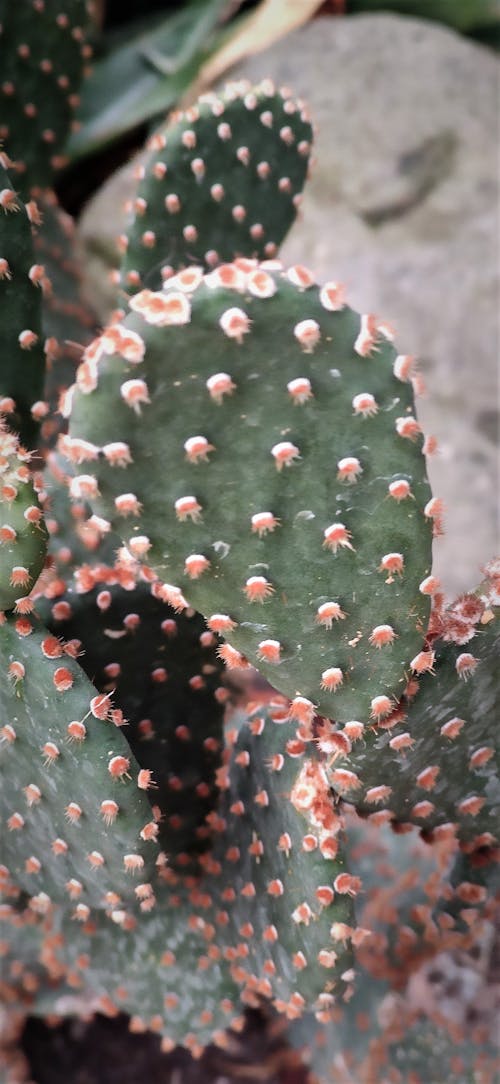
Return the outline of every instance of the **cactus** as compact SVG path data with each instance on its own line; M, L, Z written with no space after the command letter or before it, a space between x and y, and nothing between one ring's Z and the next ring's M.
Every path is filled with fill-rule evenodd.
M37 607L53 634L71 640L76 635L82 646L81 665L101 693L112 693L114 708L121 710L127 722L126 739L142 770L150 771L154 781L155 837L168 854L171 866L180 863L184 870L192 852L207 845L208 830L204 820L216 805L215 773L220 764L223 740L222 727L224 705L229 693L220 683L224 667L216 652L218 638L208 630L198 614L176 614L168 604L151 594L151 587L140 583L135 586L128 570L115 570L101 563L81 569L67 592L53 600L37 599Z
M269 80L254 88L247 83L233 84L223 95L208 94L200 98L197 105L171 119L170 125L155 132L147 145L150 153L141 171L141 178L133 205L133 218L121 245L125 249L120 275L121 284L132 294L143 285L156 289L172 271L195 263L210 267L238 256L274 257L296 214L309 161L312 131L303 102L295 101L287 90L278 93Z
M288 1037L318 1078L326 1084L368 1084L383 1079L405 1084L434 1080L465 1084L477 1079L490 1083L497 1077L498 1055L494 1039L495 1016L492 1004L490 1029L488 1019L470 1025L466 1007L474 1005L480 977L472 974L479 955L494 953L495 894L499 886L498 871L491 864L481 869L489 883L489 906L472 908L471 880L478 880L467 856L462 854L454 861L451 876L447 857L454 849L449 838L431 848L413 830L395 833L389 824L369 824L351 813L346 817L347 847L351 871L363 881L363 891L356 899L356 918L364 935L356 939L355 958L356 980L352 999L336 1008L332 1022L317 1022L308 1014L288 1026ZM451 981L455 987L466 984L463 995L456 994L465 1024L455 1019L446 986L452 960ZM464 917L463 923L453 923L458 906ZM445 984L445 992L440 994L439 981Z
M76 369L83 349L93 338L96 328L96 319L82 293L80 257L81 253L72 218L61 209L54 192L47 191L38 195L37 200L41 221L33 238L34 252L38 265L43 268L43 288L42 321L46 352L46 367L41 426L41 442L44 452L55 445L58 434L65 429L65 420L60 412L61 400L74 381Z
M304 268L292 268L287 275L247 265L224 266L197 282L191 270L176 276L162 293L141 292L131 300L132 311L123 324L110 326L88 351L78 372L66 453L84 468L71 484L76 497L87 496L94 510L159 577L172 583L171 598L203 611L210 628L228 637L227 659L247 657L286 695L311 701L304 710L344 719L386 715L405 687L404 667L422 645L428 612L431 527L426 512L430 493L425 473L420 429L414 417L408 358L400 358L386 337L346 307L335 285L317 288ZM151 429L160 435L154 451L156 470L151 452ZM82 439L94 450L81 453Z
M134 899L134 872L147 880L156 856L155 845L140 833L151 818L138 767L119 729L125 720L111 708L110 698L98 695L75 661L79 648L78 642L65 643L49 633L32 617L7 618L0 627L2 682L0 696L4 818L8 829L1 851L12 881L34 896L50 904L51 900L71 901L77 917L88 914L90 906L108 907L107 892Z
M497 843L500 802L497 756L491 725L498 700L498 617L493 609L486 612L486 624L475 626L483 614L484 605L476 595L471 594L458 600L444 617L442 639L435 639L412 661L411 668L417 678L391 716L369 732L343 756L341 746L330 771L331 784L364 814L378 818L386 813L397 821L416 824L436 838L448 831L473 848L493 847Z
M36 0L15 4L2 0L0 7L0 39L2 50L2 84L0 91L2 122L0 136L19 176L19 185L25 198L34 189L49 188L55 171L65 164L64 147L78 103L78 93L85 64L90 55L86 40L90 18L90 6L86 0Z
M37 407L42 398L45 369L41 316L41 285L44 269L36 263L30 225L38 220L38 208L33 200L25 207L13 187L7 169L12 164L2 151L0 155L0 303L5 316L2 329L2 363L0 369L0 417L6 417L28 446L37 439Z
M31 455L20 446L17 436L9 431L0 418L0 610L8 610L15 607L18 613L29 612L31 606L28 595L43 567L47 546L47 533L36 491L29 467Z
M174 894L165 892L164 905L159 913L150 912L141 919L139 929L132 924L125 928L96 911L87 923L73 922L63 908L55 908L40 918L27 908L18 915L12 905L4 909L0 919L1 935L9 949L3 960L3 996L12 1004L27 1008L33 1013L67 1015L68 1011L99 1012L112 1015L120 1010L130 1012L132 1030L150 1029L163 1032L162 1044L165 1051L180 1041L198 1055L214 1034L222 1036L232 1022L238 1024L237 992L225 966L219 962L207 937L207 926L201 915L197 923L183 920L178 891Z
M327 1084L370 1084L377 1080L396 1081L400 1084L423 1084L429 1080L451 1084L473 1084L477 1079L486 1084L493 1084L497 1078L498 1060L494 1038L481 1036L481 1029L461 1029L441 1014L427 1016L422 1009L415 1009L399 995L392 994L388 988L361 972L356 993L333 1028L315 1026L311 1019L305 1018L292 1026L288 1035L313 1070L315 1078Z
M151 137L118 280L130 303L90 345L91 316L81 304L73 231L48 186L60 161L87 49L83 0L36 1L3 14L2 40L11 46L2 84L0 288L4 333L0 378L2 484L0 505L0 758L5 779L2 791L3 988L8 1004L44 1014L128 1011L132 1030L153 1029L166 1049L180 1041L197 1056L209 1040L229 1046L247 1008L265 1003L289 1022L292 1042L308 1045L318 1078L360 1083L380 1077L403 1084L425 1078L431 1047L444 1080L488 1079L489 1049L474 1032L463 1045L463 1063L450 1045L446 1020L414 1019L403 991L435 956L469 949L492 920L497 887L495 822L498 800L493 738L495 617L500 587L499 562L490 562L481 587L446 610L431 565L431 540L441 529L442 502L430 494L423 454L431 450L414 413L419 381L411 356L396 354L391 327L374 315L355 315L337 281L318 287L306 267L282 268L274 253L295 215L309 159L311 128L302 104L268 84L208 96Z
M254 711L237 737L223 805L217 819L214 852L200 860L205 875L200 883L175 873L164 862L157 877L139 895L144 913L137 919L114 904L113 923L95 911L73 934L65 908L46 908L49 933L58 932L56 959L61 970L58 979L77 973L85 996L95 1008L115 1004L164 1034L165 1045L183 1040L190 1047L206 1042L215 1030L219 1042L225 1042L218 1030L238 1021L238 986L244 1004L253 1004L264 995L292 1019L300 1017L307 1005L326 1018L338 996L349 991L351 957L342 932L345 926L353 932L352 900L357 886L346 872L335 835L339 825L326 789L313 808L307 798L314 779L313 761L305 759L301 778L296 781L295 749L284 758L279 755L281 720L267 712ZM36 897L24 913L8 907L3 916L6 923L33 925L32 911L43 910ZM66 994L57 987L51 993L42 987L40 994L41 1011L57 1011ZM281 817L277 815L277 797L289 786L296 788ZM48 967L42 938L35 954ZM306 883L311 890L310 903L303 897ZM44 933L45 915L38 925L38 936ZM206 977L210 977L211 995L207 998ZM295 853L293 868L288 859Z

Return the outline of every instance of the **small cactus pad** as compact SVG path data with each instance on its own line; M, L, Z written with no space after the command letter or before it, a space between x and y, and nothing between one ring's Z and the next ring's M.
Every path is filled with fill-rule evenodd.
M499 702L498 660L499 650L499 622L493 611L488 611L486 624L480 624L465 645L436 640L413 660L412 667L419 681L410 683L409 693L381 725L364 734L343 757L340 732L338 755L330 767L329 776L332 785L364 814L416 824L436 840L451 832L464 842L478 848L493 846L498 839L500 800L497 729ZM478 620L483 608L481 602L474 594L458 599L451 610L475 611Z
M210 267L238 256L264 258L274 256L295 218L309 163L312 129L303 103L292 98L287 90L277 92L269 79L255 88L245 82L229 84L222 95L206 94L185 113L177 114L169 125L153 134L148 145L150 151L133 204L133 219L123 243L125 250L121 271L122 285L132 294L143 285L156 288L174 270L194 264Z
M343 824L334 807L324 771L317 759L315 748L297 736L297 723L287 721L287 707L279 701L264 708L255 708L237 735L226 780L227 787L220 811L222 832L215 845L212 864L207 864L206 889L220 918L227 959L233 962L232 975L247 994L272 998L273 1006L293 1019L309 1009L327 1015L336 1001L347 995L353 977L350 939L354 933L354 899L362 883L348 872L338 834ZM227 737L231 741L231 723Z
M99 696L74 660L80 646L75 643L64 644L31 617L7 618L0 627L0 657L2 677L0 684L0 753L2 768L2 854L12 881L34 897L71 903L85 915L92 906L108 907L107 893L112 893L114 901L133 899L136 879L148 880L156 857L155 841L147 841L139 834L151 817L149 802L140 787L139 768L118 727L125 721L113 713L109 697Z
M74 498L85 497L135 553L140 547L148 566L167 584L165 597L180 609L189 603L205 615L209 627L229 640L223 654L229 665L239 665L245 655L283 694L308 699L321 714L343 720L385 716L406 687L405 668L422 645L429 610L431 527L422 435L414 414L410 357L396 355L386 326L345 306L340 285L314 286L311 273L299 266L283 271L239 261L193 279L193 270L181 272L159 293L144 291L134 297L125 323L112 325L87 351L78 372L67 454L82 469L71 484Z
M30 454L20 447L17 436L7 430L0 418L0 612L16 608L17 612L29 612L31 606L28 596L42 569L47 549L47 534L42 513L29 469Z
M0 358L0 417L5 416L13 428L18 431L28 447L37 439L37 405L42 398L45 368L42 328L42 302L41 279L44 269L37 264L34 253L31 226L37 222L38 210L33 200L25 207L13 187L5 166L9 163L6 155L0 152L0 308L2 323L2 346Z
M0 0L0 45L2 56L2 80L0 88L0 137L19 174L19 183L26 197L34 186L45 187L50 185L54 170L65 164L63 150L78 103L78 92L89 48L85 41L90 9L88 0L23 0L19 3Z
M83 652L79 662L100 693L112 692L113 702L127 720L124 735L141 768L151 773L151 799L156 811L148 830L168 853L171 865L180 862L185 870L188 855L205 847L210 833L204 821L216 804L215 774L220 763L223 743L222 720L229 691L220 684L225 668L217 655L218 637L207 629L203 617L191 611L177 615L168 604L152 594L150 585L130 583L130 573L118 566L112 570L101 564L78 570L70 589L57 600L53 617L51 601L38 600L38 606L53 634L81 641Z

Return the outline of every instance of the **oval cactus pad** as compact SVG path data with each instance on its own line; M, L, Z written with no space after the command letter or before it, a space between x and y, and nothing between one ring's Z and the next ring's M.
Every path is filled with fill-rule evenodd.
M163 582L166 600L181 609L188 604L205 614L209 628L230 642L221 649L228 665L240 665L244 655L286 696L307 698L319 713L339 720L388 714L405 688L407 666L423 642L429 606L432 522L421 429L414 415L411 357L395 353L390 329L374 316L360 316L345 305L342 287L332 282L318 288L307 269L241 260L205 275L191 268L176 275L162 291L137 293L123 324L114 324L87 350L78 374L70 432L64 451L82 470L72 481L72 496L89 499L95 512L121 536L135 560L146 563Z

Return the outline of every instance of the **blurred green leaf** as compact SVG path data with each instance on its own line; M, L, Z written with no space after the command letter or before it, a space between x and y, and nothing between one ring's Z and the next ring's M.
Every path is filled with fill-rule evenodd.
M227 16L233 14L239 3L234 0L192 0L187 6L137 33L129 40L95 63L92 73L84 85L78 117L81 126L70 138L66 150L72 160L80 159L113 142L133 128L170 109L182 95L195 77L201 65L220 43L220 34L217 29Z
M384 11L391 11L444 23L466 33L474 28L500 24L500 0L348 0L347 7L348 13Z

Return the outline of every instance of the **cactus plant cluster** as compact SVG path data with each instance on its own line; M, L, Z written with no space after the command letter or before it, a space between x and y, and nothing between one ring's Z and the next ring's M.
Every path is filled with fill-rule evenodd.
M431 544L441 530L442 502L430 493L425 460L435 441L422 433L414 405L419 383L413 357L397 352L392 329L377 316L354 314L338 281L318 285L306 267L283 268L276 252L297 211L313 136L305 107L287 90L237 85L175 117L150 137L116 279L117 310L90 343L93 317L79 297L75 235L49 186L70 124L88 51L84 3L34 0L29 21L21 5L2 21L2 35L12 48L3 93L0 229L0 301L6 338L0 361L0 761L2 765L2 983L8 1004L43 1014L127 1011L133 1029L159 1032L165 1051L181 1042L196 1056L211 1039L223 1047L242 1026L245 1007L268 1003L289 1021L290 1041L307 1052L321 1080L423 1080L431 1043L440 1050L450 1079L494 1079L491 1050L478 1034L467 1038L460 1067L438 1020L421 1029L410 1013L377 1020L376 1002L430 956L471 945L493 917L499 800L495 761L495 654L499 569L492 561L479 588L448 606L432 571ZM251 666L271 683L263 696ZM58 58L50 68L42 36ZM420 828L418 855L408 844Z

